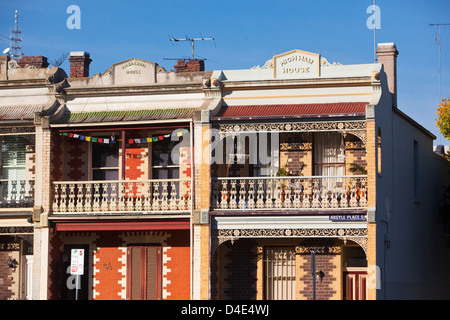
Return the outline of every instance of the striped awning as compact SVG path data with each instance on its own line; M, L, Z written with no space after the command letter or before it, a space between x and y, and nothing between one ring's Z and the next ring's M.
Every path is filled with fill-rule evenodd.
M345 115L361 116L365 114L365 108L368 103L366 102L341 102L337 103L305 104L271 105L256 105L234 106L224 106L212 120L235 119L242 119L275 118L315 117L319 117Z
M30 121L34 120L35 112L41 112L45 106L43 105L20 105L18 106L0 106L0 121Z
M70 124L93 123L125 122L140 121L162 120L179 119L188 119L193 117L193 114L196 109L192 108L176 108L172 109L163 109L143 110L121 111L110 111L88 112L73 113L67 112L60 118L53 123L57 124Z

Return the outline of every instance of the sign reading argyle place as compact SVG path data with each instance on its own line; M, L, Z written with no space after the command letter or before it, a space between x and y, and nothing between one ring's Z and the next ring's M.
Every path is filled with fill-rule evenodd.
M306 78L316 77L320 76L320 55L318 54L303 51L299 50L293 50L273 57L274 67L274 77L278 79Z

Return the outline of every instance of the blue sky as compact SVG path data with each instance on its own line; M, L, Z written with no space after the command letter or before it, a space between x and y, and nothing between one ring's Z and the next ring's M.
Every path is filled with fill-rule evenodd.
M91 74L102 73L113 64L133 57L156 62L167 70L172 69L175 62L172 58L190 58L191 48L188 42L172 43L169 38L200 37L215 37L214 41L195 42L195 53L198 58L206 58L206 70L231 69L246 69L258 65L262 65L274 55L295 49L319 53L331 62L346 64L373 63L373 31L367 28L366 22L370 15L366 10L374 0L164 0L112 0L108 1L64 0L0 0L0 35L9 36L14 23L14 10L19 10L19 24L23 33L23 51L25 55L44 55L51 61L67 51L87 51L92 55ZM450 0L375 0L381 11L381 28L376 33L376 42L395 42L399 51L398 62L398 107L438 137L435 143L450 145L450 141L442 138L435 125L436 109L439 103L438 76L438 47L435 40L438 28L428 25L432 23L450 23ZM441 31L441 97L450 97L450 26L442 26ZM81 11L81 29L67 29L67 19L72 15L66 12L69 5L78 5ZM9 41L0 36L1 51L9 45ZM66 61L61 67L68 72L70 67Z

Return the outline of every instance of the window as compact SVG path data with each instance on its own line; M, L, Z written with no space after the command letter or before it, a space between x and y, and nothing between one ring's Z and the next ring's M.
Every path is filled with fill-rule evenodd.
M419 195L419 148L418 141L414 140L413 147L413 176L414 182L413 180L414 190L414 199L418 200L417 199Z
M265 296L267 300L291 300L295 299L295 247L266 247L265 252L264 266L265 268Z
M314 150L315 174L319 176L343 176L345 171L345 166L344 143L342 134L331 132L325 133L317 133L314 137Z
M114 146L110 146L109 144L92 143L92 164L93 180L118 180L119 176L119 161L118 148Z
M152 143L152 179L179 179L179 165L174 163L171 157L171 153L173 148L177 142L171 141L167 143Z
M1 157L1 163L2 167L1 174L1 194L3 200L12 201L19 200L23 195L24 190L21 190L25 187L26 171L26 160L25 153L27 141L23 137L9 136L5 136L1 138L1 148L2 152Z
M381 129L379 128L378 127L377 145L377 170L378 174L381 174L382 166L381 150L382 146Z

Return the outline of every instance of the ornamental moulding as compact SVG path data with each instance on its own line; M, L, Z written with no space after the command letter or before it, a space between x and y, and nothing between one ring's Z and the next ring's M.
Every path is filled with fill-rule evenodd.
M321 229L317 228L307 229L300 229L296 228L290 229L279 229L219 229L213 231L213 235L219 238L223 237L230 238L255 237L342 237L367 237L367 228L327 228Z
M35 133L35 127L17 127L11 126L13 127L1 127L0 130L0 134L5 134L18 133L16 134L23 133Z
M284 237L300 237L312 239L319 241L316 245L312 243L308 244L308 245L296 246L296 253L301 254L306 254L311 252L312 250L320 253L337 254L341 254L341 248L337 245L323 245L320 240L333 237L343 241L344 245L349 241L351 241L359 245L367 255L368 253L368 249L367 228L330 228L328 229L225 229L213 230L212 234L211 255L223 243L230 241L232 244L236 241L242 238L250 238L255 237L259 238Z
M264 123L230 124L226 124L218 125L218 128L221 133L233 134L249 132L305 132L328 131L338 131L347 132L361 130L366 130L366 121L340 121L338 122L300 122L278 123Z
M359 138L364 145L366 144L367 136L366 127L367 129L366 121L340 121L338 122L305 122L273 123L269 124L261 123L239 124L226 124L218 125L217 127L222 137L228 135L234 136L238 134L270 132L322 132L333 131L342 133L345 137L346 134L351 134Z

